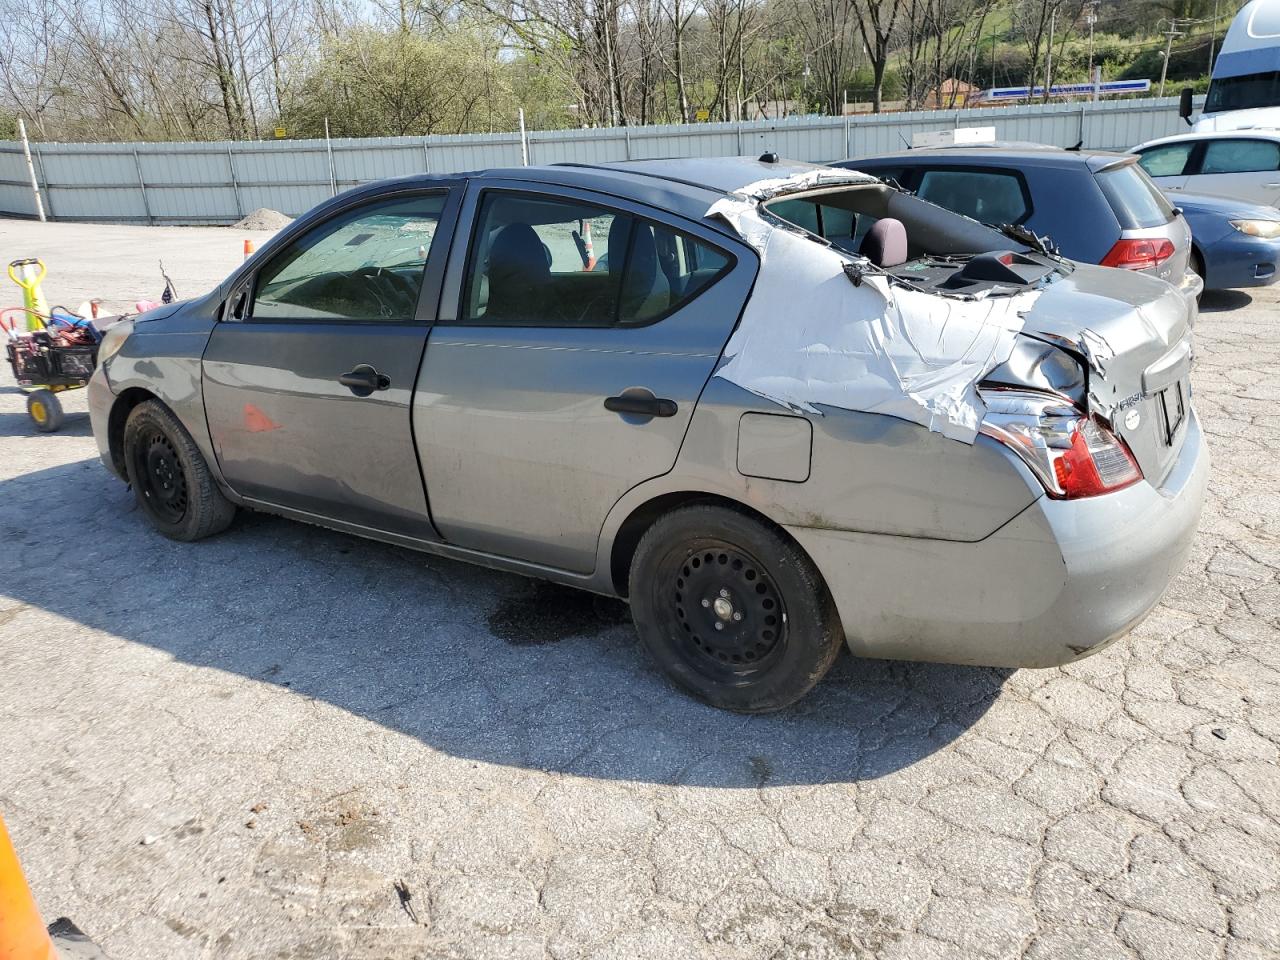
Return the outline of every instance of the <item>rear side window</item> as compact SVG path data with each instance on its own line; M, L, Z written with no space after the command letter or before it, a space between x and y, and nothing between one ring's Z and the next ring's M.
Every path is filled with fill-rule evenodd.
M465 285L466 301L462 316L465 323L496 326L596 327L646 324L666 315L716 280L732 263L727 255L708 244L641 217L569 199L549 199L522 194L489 191L483 199L477 221Z
M1200 170L1201 174L1221 174L1275 171L1280 168L1280 145L1270 140L1242 139L1211 140L1207 142Z
M1019 177L1014 173L992 170L966 170L933 169L923 172L916 195L933 203L986 224L1018 223L1027 218L1031 211Z
M1102 171L1096 175L1096 180L1122 229L1134 229L1156 227L1170 222L1174 217L1173 207L1137 163L1127 163L1121 166Z
M1183 174L1190 155L1195 145L1194 141L1172 144L1154 147L1142 152L1138 162L1151 177L1176 176Z

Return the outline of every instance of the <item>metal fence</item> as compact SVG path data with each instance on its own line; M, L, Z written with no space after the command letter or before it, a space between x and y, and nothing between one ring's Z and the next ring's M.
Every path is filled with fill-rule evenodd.
M389 138L200 143L32 144L34 167L50 217L64 220L191 224L230 224L261 206L296 216L340 190L371 180L421 172L445 173L522 164L519 133ZM1185 129L1177 114L1177 98L1017 106L840 117L806 117L748 122L533 132L528 135L530 163L596 163L649 158L756 154L772 150L785 157L818 162L890 152L910 144L913 134L963 126L995 126L998 139L1115 150ZM0 142L0 215L33 216L36 209L20 143Z

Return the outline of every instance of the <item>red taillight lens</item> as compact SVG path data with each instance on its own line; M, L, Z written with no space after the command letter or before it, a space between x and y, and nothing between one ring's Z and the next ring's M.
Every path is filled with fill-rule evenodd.
M1140 479L1142 474L1127 447L1116 437L1092 419L1081 420L1071 439L1070 446L1053 461L1054 472L1063 498L1070 499L1094 496L1128 486Z
M1134 270L1141 270L1157 267L1175 254L1175 247L1169 239L1136 239L1120 239L1111 249L1101 262L1102 266Z
M1086 416L1073 406L1054 398L1020 391L983 391L989 409L980 429L982 433L1002 443L1019 457L1039 479L1050 496L1061 499L1075 499L1095 496L1124 488L1142 479L1141 471L1125 443L1094 418Z

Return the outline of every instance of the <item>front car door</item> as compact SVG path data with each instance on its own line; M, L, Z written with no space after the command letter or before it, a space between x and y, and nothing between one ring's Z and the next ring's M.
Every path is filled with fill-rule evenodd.
M294 235L234 288L203 357L203 392L213 447L224 478L238 494L253 500L363 527L420 537L433 537L411 433L410 402L431 316L435 310L461 191L443 183L431 189L404 189L345 205L321 222Z
M1192 160L1198 146L1198 141L1191 139L1152 146L1141 151L1139 155L1139 164L1163 191L1180 191L1187 188L1188 171L1193 165Z
M583 573L593 569L599 532L610 509L632 486L672 469L695 405L746 302L758 261L749 249L702 225L672 220L645 206L591 192L519 182L489 182L470 190L462 219L473 224L469 247L456 244L439 320L430 334L414 404L414 427L435 523L444 539L461 546Z
M1206 140L1197 169L1187 178L1186 187L1187 192L1216 195L1271 206L1280 202L1280 140L1259 138L1231 137Z

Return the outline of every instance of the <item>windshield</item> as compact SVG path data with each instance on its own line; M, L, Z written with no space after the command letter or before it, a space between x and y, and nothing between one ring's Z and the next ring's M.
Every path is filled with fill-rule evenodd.
M1174 219L1175 214L1172 206L1143 170L1134 162L1100 172L1097 176L1097 181L1122 229L1135 229L1162 226Z
M1280 71L1272 71L1240 76L1215 78L1211 82L1204 109L1205 114L1275 106L1280 105Z

